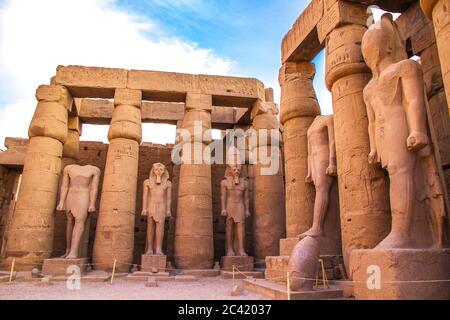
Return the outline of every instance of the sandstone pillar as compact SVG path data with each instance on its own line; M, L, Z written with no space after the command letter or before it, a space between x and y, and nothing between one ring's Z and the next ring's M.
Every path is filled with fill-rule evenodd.
M307 131L314 120L316 116L320 115L320 109L313 86L313 80L315 73L315 67L313 63L306 62L288 62L284 64L280 71L281 99L281 122L284 127L283 139L284 143L284 155L286 187L286 226L287 238L295 238L300 234L308 230L312 225L314 202L314 186L305 182L308 169L308 162Z
M21 271L30 270L41 265L44 259L50 258L53 248L54 226L54 216L56 205L56 199L61 168L61 159L63 152L63 145L67 139L68 111L72 105L72 99L67 89L61 86L51 85L47 86L41 86L37 89L36 96L38 103L29 131L30 142L26 156L19 195L14 214L5 239L6 243L4 253L6 266L8 269L15 257L16 261L15 270Z
M181 143L185 146L190 143L191 156L183 152L183 162L180 169L175 239L175 263L177 268L184 269L209 269L213 267L214 261L212 193L211 170L210 164L205 162L202 155L207 145L211 140L211 132L204 132L211 129L212 96L188 92L186 100L186 111L182 126L184 130L189 133L189 137L185 137Z
M269 94L267 97L268 102L258 101L255 105L255 114L253 118L253 127L258 138L258 142L250 146L253 159L257 159L257 163L253 165L254 185L254 215L253 219L254 223L254 251L255 263L257 267L263 267L267 256L279 255L279 240L285 237L285 203L284 190L283 171L280 148L281 144L280 133L280 123L276 116L278 113L278 106L276 106ZM266 164L262 163L263 158L270 159L270 163Z
M329 34L326 41L326 83L328 88L332 93L334 114L340 207L343 253L347 269L349 270L348 260L353 249L366 248L373 248L386 237L390 230L390 208L389 195L385 173L379 168L369 165L368 160L369 149L368 122L366 107L363 98L363 89L371 78L371 74L363 59L360 44L367 27L360 25L349 24L332 30Z
M450 47L448 43L450 36L450 0L420 0L420 2L422 9L425 13L433 22L436 38L436 43L438 48L442 71L443 80L445 88L447 102L450 101Z
M142 140L141 115L142 92L137 90L121 89L116 89L114 101L115 107L108 136L110 143L107 156L96 232L93 251L93 261L95 269L106 270L111 270L115 259L117 260L116 271L123 272L129 271L133 259L135 214L138 170L139 146Z

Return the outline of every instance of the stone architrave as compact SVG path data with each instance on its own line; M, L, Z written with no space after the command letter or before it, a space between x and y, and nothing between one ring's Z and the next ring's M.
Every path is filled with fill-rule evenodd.
M100 169L94 166L88 166L70 165L65 167L62 180L59 203L57 207L57 211L65 211L67 216L66 237L66 252L62 258L69 259L76 259L80 258L80 246L83 235L84 235L89 213L94 213L96 210L95 205L97 198L100 175Z
M58 186L61 170L61 158L63 154L63 145L67 139L68 125L68 113L72 106L72 97L65 87L53 85L43 85L38 88L36 94L38 104L29 129L30 141L26 156L20 190L16 208L5 238L3 255L5 267L9 268L15 258L15 270L26 271L41 266L44 260L50 258L53 249L54 227L54 213L56 206Z
M113 114L108 136L110 142L108 150L103 183L100 206L93 251L93 261L95 269L111 271L116 259L116 272L128 272L132 263L134 246L134 234L136 199L139 152L139 146L142 140L141 115L142 92L137 90L117 89L115 93L115 109Z

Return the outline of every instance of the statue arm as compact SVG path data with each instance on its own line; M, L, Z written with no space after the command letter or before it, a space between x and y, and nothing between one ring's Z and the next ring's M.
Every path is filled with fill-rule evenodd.
M336 175L335 169L337 164L336 157L335 133L334 128L334 121L333 117L329 116L327 123L328 134L329 146L329 152L330 156L329 161L329 165L330 169L334 169L328 174L332 175Z
M66 198L68 193L69 187L69 179L70 181L69 174L69 170L67 166L63 171L63 177L61 185L60 195L60 199L59 203L57 207L57 211L63 211Z
M98 189L100 177L100 170L98 169L96 169L93 176L91 183L90 190L90 197L89 212L96 212L95 205L98 193Z
M429 141L427 129L427 120L425 100L426 99L423 82L423 76L420 67L417 62L411 61L406 61L404 67L405 72L403 72L402 82L403 96L404 102L403 104L407 118L408 125L410 133L407 143L407 146L410 151L416 152L422 149L429 144Z
M149 194L148 181L147 179L143 184L143 197L142 212L141 216L147 216L148 212L147 213L148 205L148 198Z
M309 137L307 137L307 147L308 151L307 160L307 176L305 180L307 183L311 183L312 181L312 175L311 158L311 146Z
M171 213L172 197L172 185L170 181L168 182L167 193L167 200L166 198L167 204L167 213L166 215L169 219L171 217Z
M224 179L221 183L221 206L222 216L227 216L226 207L227 190L226 185L227 181L225 180Z

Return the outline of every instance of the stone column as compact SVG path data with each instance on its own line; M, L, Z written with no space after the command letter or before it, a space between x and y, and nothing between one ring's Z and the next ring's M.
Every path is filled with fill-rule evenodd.
M183 163L180 168L180 173L178 191L178 201L175 238L175 263L177 268L184 269L209 269L213 267L214 261L213 228L212 192L211 171L211 166L201 159L194 159L195 151L203 153L207 145L211 140L211 132L204 137L205 131L210 130L211 126L212 96L188 92L186 100L186 111L182 126L190 135L189 140L183 140L184 144L191 143L191 159L188 159L187 154L183 152Z
M95 269L108 271L112 269L114 260L117 260L116 271L121 272L128 272L133 259L136 198L138 172L139 146L142 140L141 115L142 92L137 90L121 89L116 89L114 101L115 109L113 114L108 136L110 142L107 156L96 232L93 251L93 261Z
M270 99L268 102L258 101L255 106L256 111L253 120L253 128L256 132L258 139L257 143L251 146L251 155L257 159L257 163L253 165L254 185L254 249L255 265L258 267L265 267L265 258L268 256L276 256L279 252L279 240L285 237L285 197L284 190L283 171L280 148L281 141L274 140L277 145L272 145L271 130L280 131L280 123L276 116L278 112L278 107ZM272 153L271 165L265 165L261 163L261 156L270 157ZM267 133L267 139L261 139L265 129ZM265 171L272 165L275 170L271 170ZM275 164L276 160L279 164Z
M363 89L371 78L370 72L364 61L360 47L362 38L367 29L365 26L348 24L330 31L326 41L326 83L328 88L332 93L334 114L338 175L343 253L347 269L351 250L363 248L373 248L386 237L390 230L390 202L386 175L382 170L368 164L368 155L370 151L368 131L368 121L366 108L363 98Z
M63 147L63 151L61 171L61 177L63 171L66 166L76 164L79 159L81 124L77 116L69 116L68 123L68 130L66 142ZM55 212L55 232L53 248L53 256L56 257L62 256L65 252L66 248L66 226L67 220L65 212ZM80 257L87 257L88 235L89 231L86 230L81 241L80 250ZM58 189L57 200L60 196L60 190L62 179L59 180ZM86 222L86 227L90 226L89 216Z
M443 80L445 88L447 102L450 101L450 46L448 43L450 36L450 0L420 0L421 7L425 14L433 21L436 37L436 41L439 53L441 64Z
M16 261L15 271L21 271L31 270L35 267L40 267L44 259L50 258L52 253L54 233L54 217L56 205L59 179L61 171L61 159L63 152L63 145L66 141L68 128L68 111L72 105L72 99L67 89L61 86L47 85L38 87L36 94L38 104L33 119L29 128L30 141L25 161L19 196L14 214L5 239L6 243L4 254L6 267L8 269L15 257Z
M287 238L294 238L306 231L312 226L315 194L314 186L305 182L308 169L308 156L307 131L314 120L316 116L320 115L320 107L317 100L313 85L313 81L315 74L315 68L314 64L305 61L303 62L288 62L284 64L280 71L281 99L281 122L284 127L283 139L284 143L284 152L286 191L286 226Z

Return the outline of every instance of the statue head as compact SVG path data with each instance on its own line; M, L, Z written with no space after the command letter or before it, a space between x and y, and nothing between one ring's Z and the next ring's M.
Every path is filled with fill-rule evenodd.
M166 165L164 165L160 163L154 163L152 167L150 174L150 180L156 183L157 184L161 184L167 182L169 179L169 173L165 166Z
M387 13L382 16L380 21L371 26L364 35L362 41L361 49L366 62L373 72L376 72L380 62L387 58L391 59L392 63L395 63L403 60L408 59L405 43L401 36L397 26L393 20L393 16Z
M230 179L232 179L235 185L239 185L240 183L240 179L242 167L240 164L230 164L232 165L228 165L226 170L225 177L225 178Z

